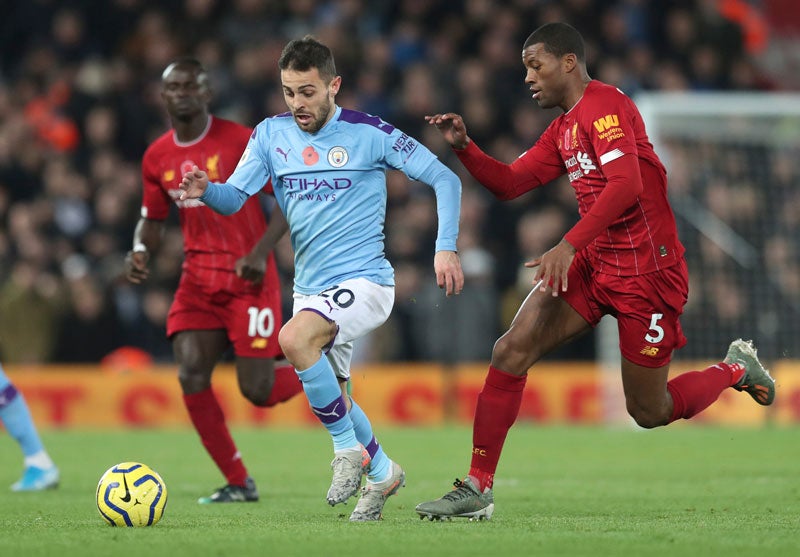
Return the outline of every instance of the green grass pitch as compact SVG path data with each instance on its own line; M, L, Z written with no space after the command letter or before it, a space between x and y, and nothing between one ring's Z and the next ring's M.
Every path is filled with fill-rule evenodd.
M679 425L654 431L597 427L542 427L520 424L511 431L495 485L496 514L491 521L422 522L413 511L416 503L442 495L456 477L466 473L471 434L468 427L384 429L378 433L387 450L407 471L407 486L388 501L381 523L351 524L347 520L354 504L329 508L324 499L330 478L331 443L323 429L237 430L233 433L262 494L259 503L199 506L196 499L224 483L192 431L50 431L42 437L62 470L62 483L58 490L18 495L7 488L21 473L21 454L6 433L0 434L0 555L5 556L272 556L559 556L800 556L800 428L737 429ZM144 461L160 473L168 486L169 498L163 520L152 528L132 529L107 527L95 508L94 493L98 479L109 466L127 460Z

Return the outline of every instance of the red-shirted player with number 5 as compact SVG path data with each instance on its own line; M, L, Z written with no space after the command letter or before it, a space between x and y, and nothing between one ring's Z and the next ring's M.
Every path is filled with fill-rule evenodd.
M252 131L237 123L212 116L208 110L210 95L207 72L197 59L183 58L169 65L162 74L162 96L173 128L155 140L145 152L142 163L143 189L142 215L134 232L134 246L126 258L127 277L136 284L149 277L148 260L160 245L165 221L173 204L177 205L183 235L185 256L180 282L167 318L167 330L179 368L179 379L188 413L201 441L227 480L227 485L198 502L209 503L257 501L258 493L226 425L224 415L211 386L212 371L225 350L232 344L236 358L237 377L242 394L256 406L274 406L303 390L292 366L275 367L275 358L281 354L277 336L282 323L279 279L271 250L288 227L279 210L275 209L269 229L257 196L251 197L239 213L222 217L197 200L179 201L179 184L184 174L196 166L222 182L234 171Z
M475 411L471 465L468 475L440 499L419 504L415 509L421 518L490 518L494 508L492 488L494 474L508 430L517 419L528 369L545 354L594 327L605 313L617 317L622 364L621 374L628 412L642 428L652 428L694 416L713 403L729 387L748 392L760 405L771 405L775 392L774 382L759 361L752 343L740 339L731 343L725 360L704 370L686 373L667 381L672 352L686 343L679 321L688 293L687 269L667 195L666 172L648 139L642 119L634 103L618 89L590 78L586 69L583 39L575 29L564 23L549 23L536 30L523 45L522 60L533 99L543 108L560 107L564 112L551 123L534 146L509 165L489 157L470 140L461 116L451 113L425 117L438 128L470 173L499 199L513 199L566 173L578 199L580 220L553 249L525 265L536 268L533 290L522 304L508 331L494 344L491 365Z

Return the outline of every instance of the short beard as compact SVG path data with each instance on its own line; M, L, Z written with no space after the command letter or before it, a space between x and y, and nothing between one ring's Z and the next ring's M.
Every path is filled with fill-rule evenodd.
M313 126L309 129L309 133L315 133L319 131L323 126L327 120L332 108L331 104L329 101L326 105L320 108L320 117L314 121Z
M196 114L184 113L182 114L177 114L173 116L174 119L182 123L190 123L196 116Z

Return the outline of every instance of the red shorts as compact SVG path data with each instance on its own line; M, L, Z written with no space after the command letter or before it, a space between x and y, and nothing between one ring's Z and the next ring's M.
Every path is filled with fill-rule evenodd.
M167 318L167 336L171 337L178 332L190 330L225 330L237 356L257 358L275 358L281 355L278 338L282 317L279 282L272 264L260 285L254 285L237 277L231 272L225 272L224 286L214 288L212 278L217 278L223 273L219 271L198 274L184 270Z
M669 364L673 351L685 345L686 341L679 320L688 296L688 272L684 259L665 269L638 276L616 276L596 272L583 254L579 252L574 259L568 274L568 291L560 294L591 326L596 326L604 314L615 316L618 322L620 350L623 357L636 364L650 368L656 368Z

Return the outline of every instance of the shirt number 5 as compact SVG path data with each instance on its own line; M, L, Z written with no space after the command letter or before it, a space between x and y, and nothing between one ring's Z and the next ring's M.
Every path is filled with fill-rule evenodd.
M645 340L649 342L654 344L659 342L663 339L665 334L663 329L659 324L658 326L658 321L663 318L663 314L656 313L651 315L651 320L649 328L649 332L644 336Z

